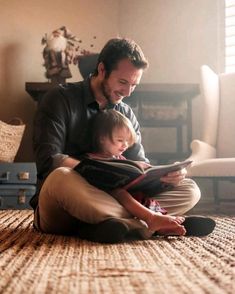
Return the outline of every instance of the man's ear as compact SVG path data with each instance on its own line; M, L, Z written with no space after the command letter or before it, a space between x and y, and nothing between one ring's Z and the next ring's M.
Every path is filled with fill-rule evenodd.
M100 62L98 65L98 74L102 77L104 78L105 76L106 70L105 72L105 67L103 63L104 62Z

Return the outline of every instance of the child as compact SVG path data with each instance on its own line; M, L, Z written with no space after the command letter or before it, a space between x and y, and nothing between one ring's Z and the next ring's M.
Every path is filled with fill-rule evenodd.
M125 158L122 154L131 146L136 143L136 134L129 119L120 113L114 110L105 110L99 112L92 120L90 125L91 143L91 147L92 153L87 154L88 157L94 159L104 159L113 158L125 160ZM110 191L110 193L129 213L138 218L145 221L150 231L154 233L156 232L162 235L174 234L175 235L183 235L187 232L182 224L186 218L179 216L175 216L165 215L166 211L160 207L159 203L154 199L149 198L148 196L138 192L137 195L132 195L127 191L121 188ZM150 166L147 162L138 162L138 164L145 168Z

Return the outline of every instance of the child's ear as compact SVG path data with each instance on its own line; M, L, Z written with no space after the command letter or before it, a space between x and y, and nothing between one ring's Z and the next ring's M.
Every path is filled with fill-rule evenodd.
M99 140L99 143L102 144L105 142L105 137L103 136L101 136Z

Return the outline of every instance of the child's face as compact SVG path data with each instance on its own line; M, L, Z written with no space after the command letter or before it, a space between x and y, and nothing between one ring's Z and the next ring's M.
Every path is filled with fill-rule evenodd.
M130 133L128 129L124 128L118 129L116 128L113 132L113 140L112 140L108 137L103 138L102 137L101 142L103 149L103 153L108 156L119 156L129 147L130 137Z

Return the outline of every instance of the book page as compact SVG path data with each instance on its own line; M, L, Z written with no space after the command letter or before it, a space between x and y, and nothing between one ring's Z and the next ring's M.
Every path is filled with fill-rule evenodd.
M185 160L185 161L173 163L174 164L162 165L153 166L147 169L146 170L145 172L147 173L152 171L157 170L168 173L169 172L171 172L179 170L184 168L191 164L193 162L190 160Z
M134 170L139 173L144 173L145 171L134 161L128 160L116 159L113 159L109 160L97 160L97 161L114 166L120 167L121 168L125 168L127 170L134 171Z
M155 166L150 168L146 170L146 172L127 184L124 188L128 190L130 189L132 190L136 190L147 189L154 186L158 187L160 183L160 178L166 175L170 172L176 171L186 167L187 166L193 162L188 160L187 160L185 161L176 163L168 165Z

